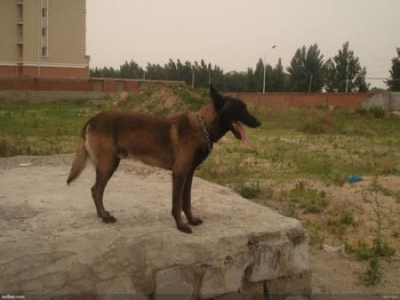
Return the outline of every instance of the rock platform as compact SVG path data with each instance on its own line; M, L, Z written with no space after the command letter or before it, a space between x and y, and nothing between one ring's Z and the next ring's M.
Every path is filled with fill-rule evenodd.
M113 224L105 224L97 217L90 193L94 180L94 169L89 165L80 177L68 187L65 183L72 158L71 154L46 157L17 157L0 160L0 299L22 296L26 299L218 299L285 299L290 295L297 297L292 299L306 299L311 295L310 284L311 274L308 253L308 238L299 221L285 217L267 208L248 201L230 189L195 178L192 193L193 212L205 221L201 226L193 227L193 234L185 234L178 231L171 215L171 177L169 172L145 166L128 160L124 161L109 183L105 195L105 207L119 220Z

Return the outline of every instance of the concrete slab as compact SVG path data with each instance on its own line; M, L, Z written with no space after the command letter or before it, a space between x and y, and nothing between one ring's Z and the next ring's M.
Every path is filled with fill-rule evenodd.
M24 295L26 299L65 299L115 299L117 294L119 299L183 299L225 297L249 294L254 289L254 285L261 286L267 294L270 283L287 278L296 282L296 290L307 296L310 292L310 267L308 257L308 239L299 221L282 216L265 207L253 203L242 198L232 190L195 178L192 193L194 212L203 218L205 224L193 228L193 234L183 234L176 229L171 213L171 178L167 171L148 167L138 163L125 160L109 183L105 195L105 207L119 220L115 224L104 224L97 216L89 193L94 181L94 169L89 165L79 179L70 186L65 183L72 158L71 154L45 157L20 157L0 159L0 296ZM282 294L290 294L290 280L286 280ZM298 277L302 279L300 289Z

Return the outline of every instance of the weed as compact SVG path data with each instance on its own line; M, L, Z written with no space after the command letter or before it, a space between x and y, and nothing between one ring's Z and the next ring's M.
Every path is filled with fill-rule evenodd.
M382 272L380 266L380 257L392 257L395 253L395 249L389 245L389 244L383 237L383 227L382 223L383 219L381 205L378 195L381 190L382 189L378 183L378 179L376 176L373 181L371 189L374 194L374 214L375 212L377 226L375 230L375 237L373 241L373 245L369 247L364 244L360 247L353 249L357 253L360 258L364 259L368 259L369 265L367 269L361 277L365 284L369 285L373 285L378 284L381 280Z
M7 140L2 138L0 138L0 157L13 156L17 155L17 154L21 153L21 149L19 147Z
M364 107L361 107L357 109L357 113L363 116L366 116L368 113L368 109Z
M367 285L374 285L378 284L381 280L382 274L380 260L381 257L392 257L395 253L395 249L390 246L387 241L378 236L374 239L373 246L371 247L364 246L359 253L359 257L363 259L367 259L369 262L368 268L366 270L361 276L362 281Z
M400 191L395 191L397 192L393 192L392 195L396 201L396 203L400 203Z
M243 183L240 189L240 194L243 198L250 199L256 198L261 193L261 189L259 183L260 182L255 182L251 183Z
M263 197L267 198L268 199L272 199L274 195L274 190L270 187L266 187L268 188L263 189Z
M385 112L383 107L381 106L371 106L370 108L369 106L368 112L375 118L383 118L385 116Z
M295 203L291 202L290 201L287 212L287 216L292 217L297 217L296 210L297 208Z
M373 242L372 246L368 246L366 243L358 242L360 243L356 246L350 244L346 244L346 248L351 252L355 254L358 259L365 260L370 260L376 257L381 258L390 258L395 254L396 250L388 244L388 242L382 238L376 237Z
M153 95L154 94L154 90L150 89L148 89L143 92L145 96L149 97Z
M347 225L354 225L355 223L355 221L353 213L345 210L341 213L340 218L341 225L342 224Z
M329 109L329 105L325 104L319 104L314 106L315 108L315 109L319 110L328 111Z
M326 208L329 203L326 193L323 191L319 191L315 189L309 188L306 187L304 182L300 180L292 190L290 190L288 194L283 193L283 197L288 197L291 203L293 203L292 210L295 208L299 208L303 209L306 213L320 213Z
M331 181L337 186L343 186L346 182L346 178L343 174L335 173L337 174L333 174L330 178L330 182Z
M310 243L313 244L318 244L320 245L324 243L325 239L324 229L324 225L320 223L311 222L310 220L306 219L302 222L302 225L306 228L309 233L310 239Z
M357 258L362 260L366 260L370 259L373 255L373 251L372 247L369 247L366 243L360 242L359 242L357 246L347 243L345 244L347 250L355 254Z
M381 237L376 237L373 242L373 248L374 250L376 255L380 257L387 257L387 258L391 257L396 254L396 249L389 245L389 244L386 240Z
M322 113L319 113L312 116L308 121L304 123L300 129L302 131L306 133L313 134L334 134L341 133L342 131L339 124L332 118L332 114L328 111L322 111Z
M368 268L367 269L364 274L361 275L361 278L366 285L375 285L379 283L380 283L382 275L381 269L380 262L379 258L376 256L372 256L370 259Z
M364 116L376 118L383 118L385 115L385 111L383 107L378 105L372 105L374 106L367 107L363 107L358 109L357 112L359 115Z

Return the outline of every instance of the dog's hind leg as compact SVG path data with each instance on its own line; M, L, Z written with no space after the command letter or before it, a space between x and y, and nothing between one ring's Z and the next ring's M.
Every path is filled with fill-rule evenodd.
M96 180L95 185L91 188L93 198L96 208L98 216L106 223L112 223L116 222L116 218L112 216L109 212L105 210L103 203L103 198L105 189L108 182L117 168L118 168L120 162L120 158L116 157L109 160L103 160L101 167L96 165Z
M187 177L187 172L181 172L173 171L172 177L173 179L173 195L172 214L175 220L177 226L180 231L187 233L192 233L191 228L183 222L182 215L182 203L184 188Z
M191 206L191 192L193 177L195 169L192 169L187 176L186 181L184 186L183 199L183 210L188 220L191 225L195 226L199 225L203 223L202 219L194 217L192 213Z

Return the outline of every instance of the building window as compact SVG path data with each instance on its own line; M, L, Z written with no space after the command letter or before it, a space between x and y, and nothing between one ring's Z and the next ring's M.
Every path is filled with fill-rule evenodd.
M23 46L22 44L18 44L17 46L18 52L18 59L21 59L23 56Z
M21 5L19 6L18 7L18 18L21 23L23 20L23 6Z
M43 27L42 30L42 36L45 37L47 36L47 31L48 33L47 28L48 27Z
M46 18L48 14L47 8L42 8L42 17Z
M48 55L48 48L46 47L42 47L42 55L43 57L47 57Z
M18 43L22 43L23 41L23 26L22 24L18 24L17 30L18 32Z

